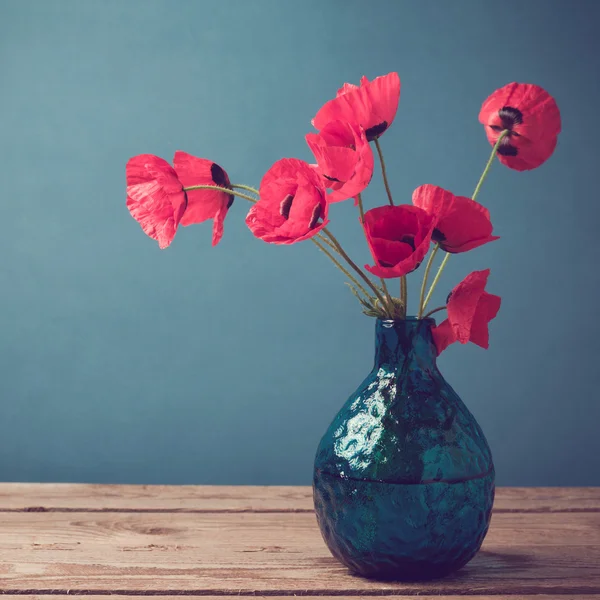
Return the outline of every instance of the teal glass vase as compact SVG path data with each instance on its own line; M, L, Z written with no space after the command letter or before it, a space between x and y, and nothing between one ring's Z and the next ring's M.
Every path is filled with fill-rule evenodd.
M374 368L336 416L320 442L315 459L313 485L315 510L322 535L332 554L353 572L369 578L407 580L420 580L442 577L464 566L478 551L488 530L493 505L495 472L490 449L480 426L456 393L445 380L436 365L436 352L432 337L433 319L410 318L400 321L376 320L376 354Z

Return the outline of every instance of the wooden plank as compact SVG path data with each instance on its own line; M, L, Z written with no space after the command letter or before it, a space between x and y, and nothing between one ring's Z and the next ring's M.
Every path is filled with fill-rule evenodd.
M0 483L0 511L13 510L71 510L110 511L219 512L262 512L297 511L308 512L313 510L312 489L306 486L194 486L66 484Z
M544 595L515 595L488 595L484 596L478 595L469 595L467 600L600 600L600 595L579 594L575 597L571 595ZM393 597L399 600L412 600L416 597L420 600L465 600L465 595L440 596L422 595L400 595L394 594ZM49 600L48 595L9 595L2 595L3 600ZM343 595L344 600L377 600L383 596L366 595L350 596ZM158 596L152 595L153 600L181 600L181 595ZM51 600L74 600L74 595L53 595ZM131 600L132 595L111 595L109 600ZM106 595L86 595L86 600L105 600ZM222 600L228 596L208 596L202 595L203 600ZM320 595L319 600L339 600L340 596ZM269 596L263 596L273 600L289 600L290 596ZM260 598L261 596L254 596Z
M81 510L116 512L121 511L172 512L312 512L312 489L307 486L185 486L61 484L0 483L0 511L23 510ZM565 512L600 511L600 487L566 488L501 488L497 490L495 512Z
M313 515L308 513L237 514L233 513L188 514L88 513L37 513L8 512L0 514L0 589L5 593L87 593L100 592L168 595L178 592L194 595L223 594L313 595L392 594L472 595L499 594L561 594L568 595L600 593L600 513L546 514L506 513L494 516L492 528L482 550L474 560L457 574L442 580L424 583L379 583L351 576L329 553L321 538Z

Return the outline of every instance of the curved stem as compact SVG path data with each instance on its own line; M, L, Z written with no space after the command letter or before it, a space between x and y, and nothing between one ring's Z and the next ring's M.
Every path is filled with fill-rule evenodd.
M247 195L240 192L235 191L231 189L213 185L195 185L183 188L183 191L201 190L201 189L222 191L228 194L243 198L252 202L255 203L259 200Z
M382 151L378 138L375 138L374 142L378 153L381 165L382 174L385 187L390 205L394 205L389 185L387 177L386 169Z
M362 224L364 228L364 209L362 201L362 197L360 193L356 196L360 214L361 225Z
M375 286L363 272L352 260L343 249L337 240L327 228L323 228L323 231L337 247L337 249L340 254L363 280L372 290L383 306L387 306L385 300L378 289Z
M235 189L240 189L244 190L249 191L257 195L259 195L259 191L255 188L254 187L243 184L231 184L231 187Z
M428 261L426 267L423 278L420 295L418 318L422 318L423 313L425 308L424 302L427 285L429 274L433 264L433 262L439 248L439 244L436 243L431 253Z
M509 130L503 130L499 136L494 146L481 176L472 195L472 199L475 200L478 195L485 180L490 170L499 147L503 139L509 132ZM440 266L425 300L423 307L424 310L431 296L450 257L450 253L446 255Z
M506 136L509 132L509 130L503 130L499 136L497 141L493 148L490 156L482 174L477 184L472 196L472 199L475 200L478 195L483 183L485 180L490 170L497 151L502 141Z
M445 266L449 259L451 255L447 253L444 258L438 269L438 270L423 304L423 311L424 311L438 283Z
M430 311L421 318L425 319L428 318L432 315L447 308L447 306L441 306L437 308Z
M391 316L393 313L393 308L394 306L393 301L384 279L380 277L382 288L385 294L387 305L388 310Z
M340 269L365 296L371 301L372 299L371 295L367 291L349 271L342 265L340 263L324 246L322 246L320 242L325 240L321 239L318 242L316 238L312 238L313 243L325 254L328 256L338 269Z
M337 248L327 237L320 233L313 238L311 239L317 239L321 242L324 243L337 253L337 254L341 256Z

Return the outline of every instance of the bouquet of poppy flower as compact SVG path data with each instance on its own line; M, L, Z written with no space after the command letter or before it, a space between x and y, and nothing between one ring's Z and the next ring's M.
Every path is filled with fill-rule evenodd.
M503 165L518 171L534 169L546 161L554 151L562 124L556 101L537 85L512 83L497 90L483 102L479 117L493 150L471 198L458 195L429 183L414 190L411 204L394 203L379 140L395 119L400 95L400 79L395 71L370 81L364 76L359 86L347 83L317 113L311 123L317 131L306 135L306 141L315 158L315 165L291 157L278 160L264 175L258 189L245 184L232 184L225 170L215 163L177 150L172 166L162 158L147 154L131 157L126 168L128 209L147 235L158 241L160 249L170 245L180 224L186 226L213 219L213 246L222 239L224 219L236 196L252 203L245 222L255 236L270 244L289 244L309 240L347 277L350 289L358 299L365 314L382 319L407 319L407 276L424 264L417 318L424 318L445 309L448 317L432 332L439 353L454 341L488 347L488 324L498 313L501 298L485 291L490 269L471 273L451 291L446 305L428 311L428 305L441 274L451 255L469 251L495 240L489 211L475 200L496 156ZM346 252L328 226L330 204L352 199L373 258L362 270ZM375 169L372 142L378 155L388 203L365 211L362 194L370 183ZM439 251L446 253L428 289L431 271ZM399 287L388 285L390 279L399 279ZM396 298L389 288L401 290Z

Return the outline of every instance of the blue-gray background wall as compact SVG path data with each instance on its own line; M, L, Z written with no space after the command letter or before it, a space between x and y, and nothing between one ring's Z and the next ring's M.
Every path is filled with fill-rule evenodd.
M496 163L479 199L489 206L500 241L451 260L439 290L438 299L471 270L492 267L489 290L504 297L501 312L491 328L491 349L455 345L441 356L441 369L483 426L493 450L501 485L600 485L600 381L597 309L599 286L598 108L600 101L598 21L600 2L516 1L219 0L0 0L0 480L236 484L308 484L316 444L334 414L372 366L373 320L363 316L339 275L310 243L273 248L253 238L243 223L248 206L239 199L230 211L222 244L212 249L209 223L180 230L166 252L145 236L125 208L124 164L132 154L153 153L169 158L179 148L224 165L233 181L257 185L266 168L282 156L310 157L303 139L315 112L343 82L398 70L403 84L398 119L382 139L395 198L408 202L415 186L430 182L469 196L491 150L476 117L481 103L493 90L513 80L540 84L555 96L562 111L564 132L552 160L533 172L517 173ZM361 263L368 259L351 202L332 207L332 229ZM385 203L380 177L364 195L369 206ZM411 277L413 308L419 278Z

